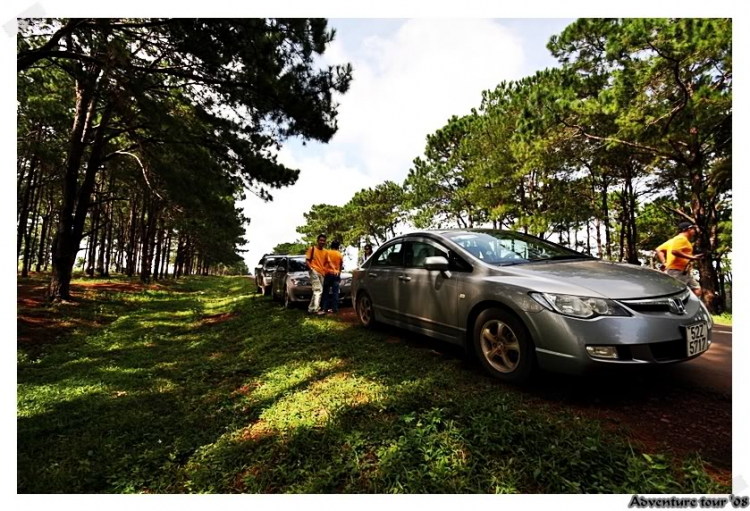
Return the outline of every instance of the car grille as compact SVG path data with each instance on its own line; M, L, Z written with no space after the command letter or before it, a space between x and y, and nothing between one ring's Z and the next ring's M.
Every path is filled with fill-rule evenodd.
M620 303L637 312L644 313L656 313L673 312L671 300L678 300L684 308L689 300L690 292L691 291L687 290L677 294L663 297L633 300L619 300Z
M685 341L681 339L677 340L656 343L652 343L649 345L653 358L658 361L683 359L687 357L687 346Z
M658 362L662 362L680 360L687 358L687 349L686 342L682 339L661 342L626 345L620 345L616 346L617 355L618 361L626 362L636 360L653 360Z

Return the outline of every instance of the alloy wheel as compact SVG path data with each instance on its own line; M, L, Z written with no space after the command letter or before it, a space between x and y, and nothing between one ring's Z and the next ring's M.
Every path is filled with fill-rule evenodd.
M521 349L518 339L516 335L509 325L497 319L493 319L486 322L482 327L480 339L482 354L490 365L499 372L506 373L510 373L516 370L521 360Z

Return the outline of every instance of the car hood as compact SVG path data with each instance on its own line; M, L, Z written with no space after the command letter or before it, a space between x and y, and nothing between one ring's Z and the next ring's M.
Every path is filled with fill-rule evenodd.
M581 288L580 293L616 299L642 298L667 295L679 292L685 289L685 285L677 280L662 273L648 268L596 260L541 262L505 267L501 268L502 273L528 278L527 286L538 287L539 292L564 293L571 293L574 288Z
M309 272L307 271L302 271L298 272L293 272L288 274L289 277L298 278L309 276ZM341 272L341 277L342 279L351 278L353 274L345 272Z

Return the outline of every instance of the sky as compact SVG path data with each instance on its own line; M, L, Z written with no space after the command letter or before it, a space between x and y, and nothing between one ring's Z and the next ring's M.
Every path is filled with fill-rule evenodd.
M444 126L451 116L467 114L480 104L482 91L495 88L501 81L518 79L557 64L545 47L550 37L561 32L573 19L479 19L475 20L425 19L331 19L328 24L336 30L336 38L321 58L321 65L351 63L354 70L350 90L339 98L338 131L328 144L309 142L303 145L299 139L287 140L278 156L280 163L300 170L299 179L293 186L271 191L274 201L266 202L251 194L240 204L251 221L246 231L245 259L250 269L277 244L298 240L297 227L304 224L304 214L315 204L344 205L357 191L390 180L401 184L406 177L414 159L423 154L427 135ZM344 267L356 257L356 251L350 249Z

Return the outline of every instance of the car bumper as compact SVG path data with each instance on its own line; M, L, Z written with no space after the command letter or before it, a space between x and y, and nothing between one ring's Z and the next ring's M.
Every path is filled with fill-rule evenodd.
M312 288L309 286L296 286L289 289L290 301L297 303L308 302L312 299ZM339 293L339 302L351 299L351 286L344 287L341 287Z
M541 368L571 374L579 374L601 370L611 370L615 367L657 366L686 361L695 358L706 352L691 356L687 354L686 326L705 321L708 328L707 336L709 350L711 345L713 323L711 317L696 300L692 300L685 315L678 316L668 313L641 314L636 312L632 317L600 317L589 321L564 316L548 310L526 314L526 323L535 342L537 359ZM588 352L586 346L616 346L618 359L593 358Z

